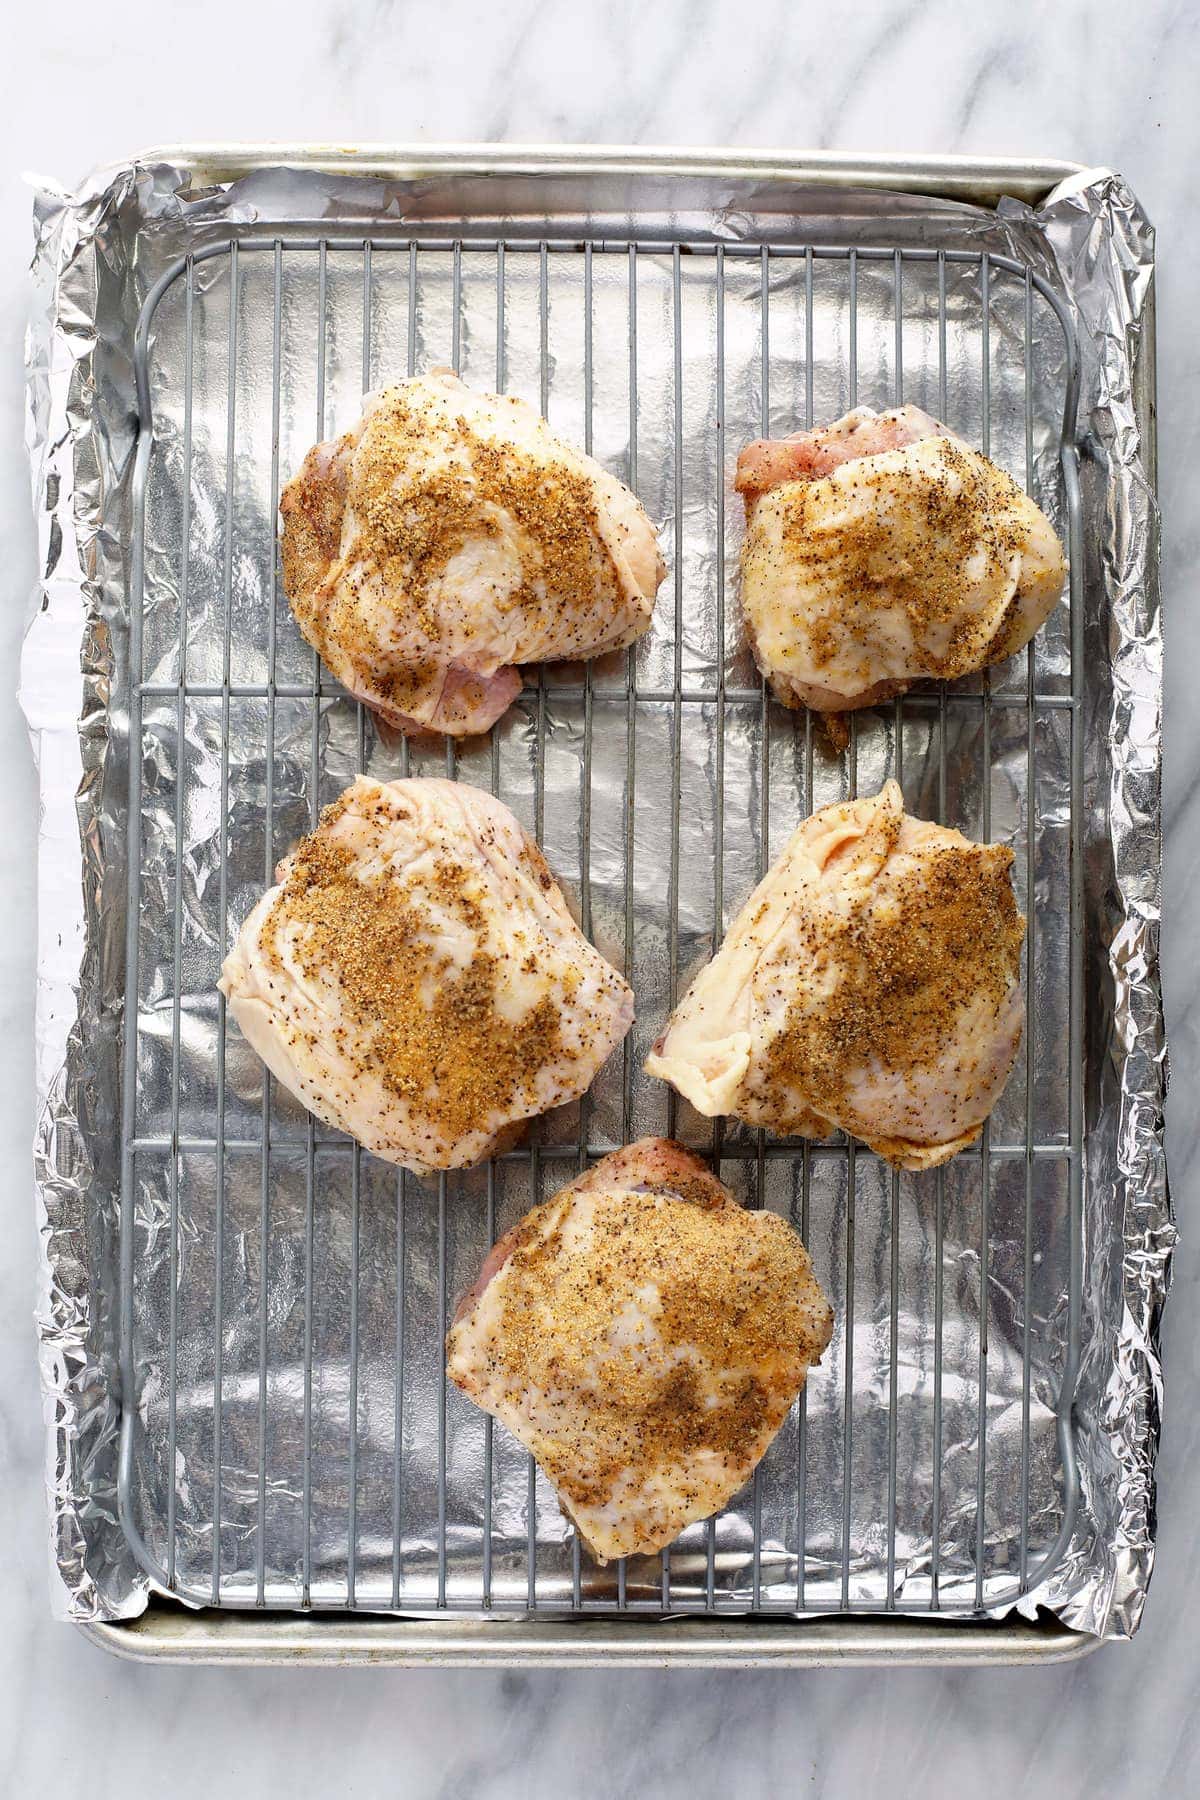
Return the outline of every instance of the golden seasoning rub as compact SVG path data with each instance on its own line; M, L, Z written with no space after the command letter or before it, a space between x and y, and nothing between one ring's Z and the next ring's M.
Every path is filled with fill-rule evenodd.
M423 779L382 784L359 777L280 867L279 880L246 921L221 977L234 1017L279 1079L318 1115L348 1130L374 1151L415 1170L468 1166L491 1152L514 1124L580 1094L632 1021L629 988L579 933L544 862L506 807L465 784Z
M518 608L533 598L532 588L543 583L552 590L554 608L582 634L588 629L589 609L597 603L616 605L618 582L611 552L600 530L594 485L564 462L532 463L513 447L482 439L461 415L456 422L459 445L448 466L414 480L396 478L433 428L429 407L404 386L389 391L374 414L349 484L348 504L370 532L375 567L386 583L402 593L432 648L442 637L440 582L451 562L473 537L498 538L509 530L504 517L516 524L522 549L522 582L509 592L491 596L504 611Z
M448 371L433 371L367 397L359 426L335 445L317 445L282 496L284 586L302 631L341 681L395 727L408 731L431 729L458 735L486 729L521 690L517 663L591 656L628 645L646 629L664 568L649 521L633 495L589 457L556 437L527 402L471 392Z
M465 969L456 968L440 949L428 909L397 883L391 871L364 881L357 875L341 847L313 838L304 844L268 919L262 938L270 954L281 924L286 924L298 964L314 981L333 969L344 1005L344 1029L355 1044L350 1067L355 1078L374 1068L391 1091L420 1108L448 1139L460 1136L482 1117L504 1110L530 1089L543 1065L561 1052L555 1003L543 999L514 1027L496 1011L498 957L480 949ZM481 935L486 928L479 902L470 892L466 872L454 863L438 862L433 890L440 902L452 904L468 927Z
M857 412L822 430L748 446L740 456L737 484L747 503L747 530L742 553L742 601L750 647L780 700L833 715L888 700L919 678L955 679L1007 657L1029 640L1061 596L1066 573L1062 549L1047 518L1002 469L912 406L886 413Z
M910 505L902 511L887 505L884 498L895 476L865 460L845 480L851 496L839 530L831 533L821 515L822 492L799 483L782 498L782 551L790 558L797 581L835 580L846 599L839 613L819 615L808 624L813 660L820 669L830 665L848 638L869 652L880 630L879 605L902 606L914 641L926 641L928 672L947 679L968 672L986 656L996 623L990 614L979 620L963 607L965 571L972 564L971 579L1004 582L1025 541L1014 521L1014 506L1021 496L1009 477L981 458L967 456L951 439L939 438L925 467L915 466L908 476L914 487ZM944 649L932 648L935 626ZM861 504L866 497L877 495L880 504Z
M1024 925L1013 895L1008 847L972 844L958 833L907 816L897 784L889 781L878 795L823 808L801 826L735 921L716 957L692 984L646 1063L648 1072L669 1081L706 1116L725 1114L783 1133L819 1137L842 1128L903 1168L935 1167L976 1138L1003 1088L1020 1042L1023 1013L1020 967Z
M799 1238L772 1213L745 1213L694 1155L664 1140L645 1140L613 1154L524 1219L497 1247L459 1311L448 1338L448 1373L465 1391L509 1426L532 1451L592 1550L601 1558L661 1548L691 1521L717 1510L754 1470L829 1338L833 1319Z
M805 934L811 955L819 957L824 977L819 1005L807 994L792 1003L767 1055L767 1081L804 1093L808 1104L828 1118L855 1112L858 1104L853 1081L867 1065L908 1073L920 1067L935 1071L956 1040L965 994L987 1003L998 1017L1019 978L1023 926L1010 883L1012 852L999 846L931 847L920 864L910 864L882 894L870 890L857 910L815 918Z

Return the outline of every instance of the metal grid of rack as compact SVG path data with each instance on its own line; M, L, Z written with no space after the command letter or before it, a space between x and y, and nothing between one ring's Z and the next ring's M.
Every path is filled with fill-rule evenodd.
M140 1558L166 1592L215 1606L587 1611L975 1611L1014 1600L1056 1562L1070 1536L1077 1492L1068 1418L1078 1350L1081 1099L1079 594L1016 664L969 684L914 693L854 722L844 762L770 699L738 641L727 468L740 442L855 406L917 400L1009 465L1058 519L1078 569L1074 351L1067 314L1041 279L1011 259L970 250L848 245L248 236L198 249L166 274L145 302L136 343L141 422L131 582L128 935L122 1205L122 1520ZM422 1183L379 1164L297 1111L241 1053L211 986L225 948L277 858L354 772L447 773L499 791L543 842L585 929L634 982L640 1020L593 1092L476 1176ZM796 1221L839 1316L831 1353L730 1518L706 1522L660 1558L592 1570L525 1455L445 1386L440 1349L451 1305L489 1241L578 1166L646 1130L666 1130L702 1147L748 1204L781 1206ZM660 518L671 568L649 641L597 667L541 671L487 742L434 749L387 742L322 670L289 621L274 554L277 494L309 442L350 425L362 390L440 361L482 385L518 389L638 490ZM978 1149L920 1180L888 1171L852 1143L790 1144L703 1120L640 1075L641 1052L794 823L820 805L894 773L914 805L981 837L1007 836L1028 918L1026 1040L1010 1090ZM1058 1290L1067 1308L1039 1315L1037 1293ZM1058 771L1043 804L1041 763Z

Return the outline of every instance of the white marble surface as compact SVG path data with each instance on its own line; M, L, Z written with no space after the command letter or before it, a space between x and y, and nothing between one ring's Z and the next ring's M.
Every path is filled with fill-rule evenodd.
M1200 1234L1194 1230L1197 1078L1200 1074L1200 969L1187 941L1188 897L1200 875L1200 719L1187 701L1200 654L1200 611L1191 605L1192 568L1200 552L1199 346L1193 317L1200 267L1189 211L1197 178L1200 11L1176 0L1074 0L978 9L954 0L846 0L837 9L763 0L755 8L706 0L556 0L279 3L275 0L190 0L152 12L127 0L61 0L7 14L0 128L0 533L6 600L0 620L0 759L7 775L0 792L0 1036L5 1056L0 1126L0 1539L7 1549L0 1628L0 1794L44 1794L50 1767L99 1800L131 1791L311 1795L709 1794L956 1795L975 1786L1024 1795L1187 1793L1199 1782L1200 1536L1195 1522L1200 1446L1192 1395L1200 1366ZM1168 1409L1160 1477L1160 1565L1140 1638L1061 1670L1004 1673L612 1674L153 1671L107 1659L49 1617L33 1331L34 1251L30 1194L33 770L11 693L33 554L22 440L20 352L30 231L26 167L68 178L152 142L230 139L598 141L1058 155L1121 168L1160 228L1160 435L1169 634L1166 982L1174 1068L1169 1147L1183 1236L1168 1327Z

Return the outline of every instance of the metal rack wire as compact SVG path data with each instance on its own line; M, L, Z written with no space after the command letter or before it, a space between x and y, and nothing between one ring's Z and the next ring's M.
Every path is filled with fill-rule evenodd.
M1074 345L1054 290L1018 262L977 250L904 246L246 234L181 258L145 300L135 347L140 417L131 578L126 1036L122 1128L122 1521L140 1559L165 1591L214 1605L564 1611L973 1611L1008 1603L1054 1565L1069 1540L1077 1496L1069 1413L1078 1355L1082 1107L1080 595L1014 668L960 687L912 694L855 722L844 766L815 742L811 717L779 710L737 644L725 471L743 435L809 424L827 409L916 398L1008 463L1058 516L1078 570ZM596 1092L470 1181L398 1176L298 1112L239 1056L211 982L256 885L355 769L387 775L441 771L489 786L522 812L576 902L581 923L651 1000ZM487 1420L464 1421L438 1367L455 1277L513 1218L586 1161L651 1128L702 1145L750 1204L786 1205L810 1245L840 1321L833 1351L742 1499L657 1559L595 1571L566 1532L533 1466ZM976 1150L921 1182L886 1171L852 1143L793 1145L694 1115L641 1078L639 1053L799 816L888 772L938 817L992 837L997 781L1028 914L1026 1043L1011 1099ZM308 443L351 424L363 389L440 361L501 392L515 383L667 515L670 564L653 638L610 667L541 671L482 748L390 746L299 641L280 590L274 540L278 492ZM1047 760L1070 805L1066 820L1039 802ZM703 731L710 752L701 796L690 746ZM993 1241L1000 1178L1010 1238ZM817 387L839 366L842 407ZM649 854L646 808L666 853Z

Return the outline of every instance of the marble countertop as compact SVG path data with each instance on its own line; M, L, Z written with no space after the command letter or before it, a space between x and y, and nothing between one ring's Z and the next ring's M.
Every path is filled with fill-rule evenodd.
M50 1766L99 1800L133 1790L308 1795L707 1794L958 1795L966 1784L1022 1795L1186 1793L1199 1777L1200 1541L1192 1482L1200 1483L1200 1431L1190 1393L1200 1371L1200 1235L1192 1231L1200 1042L1200 967L1185 947L1186 897L1200 879L1200 717L1185 703L1200 656L1200 609L1187 606L1187 578L1199 555L1200 348L1189 311L1200 286L1200 251L1185 222L1195 163L1200 14L1174 0L1149 0L1137 13L1113 0L972 10L953 0L851 0L833 16L772 0L751 9L705 0L545 4L371 0L359 6L183 0L151 19L129 0L17 10L10 23L0 166L0 542L8 599L0 620L0 660L10 672L0 710L0 832L10 851L0 864L0 1030L8 1065L0 1096L0 1539L8 1548L0 1655L0 1794L44 1793ZM1159 1565L1140 1636L1070 1666L1025 1672L553 1673L151 1670L107 1658L49 1615L33 1324L34 1254L31 1196L34 774L11 691L33 564L20 368L30 233L26 168L68 179L150 143L223 139L631 142L1060 156L1120 168L1159 227L1160 457L1168 631L1165 980L1174 1078L1168 1144L1182 1235L1167 1326L1168 1403L1160 1479Z

